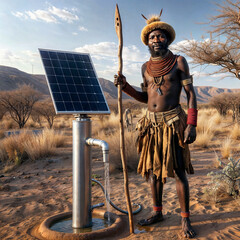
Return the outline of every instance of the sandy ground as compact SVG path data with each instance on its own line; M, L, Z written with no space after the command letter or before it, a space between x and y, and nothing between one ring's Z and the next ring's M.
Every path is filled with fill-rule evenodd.
M71 211L72 205L72 176L71 147L60 149L58 155L52 158L40 160L33 162L28 161L10 173L3 174L0 178L0 239L37 239L31 235L31 229L48 217L52 215L67 211ZM192 153L192 160L195 171L194 175L189 176L189 183L191 191L190 202L191 218L193 226L198 236L194 239L240 239L240 202L227 197L223 198L220 203L215 204L210 202L206 202L203 197L203 188L209 180L207 173L213 170L214 153L210 151L193 150ZM152 204L151 195L149 185L145 180L135 173L129 173L129 185L132 203L141 203L143 207L142 211L134 216L135 228L135 234L129 236L127 231L119 234L115 239L165 239L182 239L179 214L180 210L175 188L175 180L169 178L164 188L163 212L166 220L149 227L141 227L137 226L137 221L151 214ZM110 174L111 194L111 198L114 203L122 209L126 209L125 198L123 186L123 178L122 173ZM99 181L104 182L104 178L103 164L99 156L99 151L93 152L93 172ZM93 204L104 202L104 198L101 190L99 186L95 185L92 188ZM115 209L111 208L111 211L120 215ZM127 216L123 217L127 222Z

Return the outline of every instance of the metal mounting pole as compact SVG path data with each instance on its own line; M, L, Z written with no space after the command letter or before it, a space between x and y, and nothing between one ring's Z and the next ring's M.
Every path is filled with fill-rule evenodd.
M92 226L91 197L91 146L86 144L86 139L91 137L91 119L86 115L78 115L74 121L73 119L73 199L72 222L72 228L84 228Z

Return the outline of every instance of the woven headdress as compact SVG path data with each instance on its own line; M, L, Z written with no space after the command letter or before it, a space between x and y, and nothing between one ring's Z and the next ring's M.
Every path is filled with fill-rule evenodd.
M169 37L169 45L174 41L175 37L175 31L172 26L164 22L160 21L161 13L162 15L162 9L159 16L153 16L149 19L148 19L143 15L142 15L146 20L147 24L143 29L141 33L141 38L142 42L146 45L148 45L148 34L155 30L159 29L164 30L168 33Z

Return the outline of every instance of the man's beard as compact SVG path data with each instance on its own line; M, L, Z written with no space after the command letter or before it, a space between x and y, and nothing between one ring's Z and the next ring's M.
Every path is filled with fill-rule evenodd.
M152 47L148 46L149 51L152 57L161 57L165 55L168 50L168 44L166 43L167 44L163 44L159 45L162 47L160 48L159 49L155 51L153 45Z

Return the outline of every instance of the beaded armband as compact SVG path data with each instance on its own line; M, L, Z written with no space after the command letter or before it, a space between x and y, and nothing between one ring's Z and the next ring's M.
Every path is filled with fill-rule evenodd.
M193 83L193 78L191 74L190 78L185 79L181 81L182 86L185 86L189 84Z

